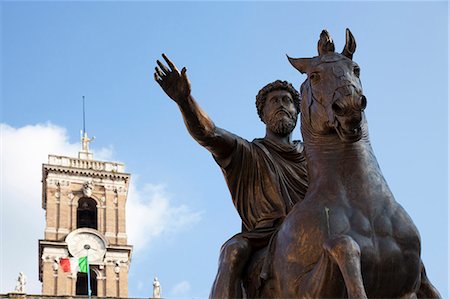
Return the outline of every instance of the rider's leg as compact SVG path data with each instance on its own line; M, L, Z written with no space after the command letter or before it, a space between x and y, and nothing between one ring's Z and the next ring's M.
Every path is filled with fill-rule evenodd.
M239 235L236 235L229 240L222 246L220 255L218 272L211 291L210 298L212 299L219 298L217 299L230 298L242 298L242 291L241 282L243 269L251 253L251 248L248 240Z
M324 248L329 254L331 258L338 266L343 276L348 295L348 298L367 298L363 283L361 271L360 248L358 244L348 235L342 235L324 242Z

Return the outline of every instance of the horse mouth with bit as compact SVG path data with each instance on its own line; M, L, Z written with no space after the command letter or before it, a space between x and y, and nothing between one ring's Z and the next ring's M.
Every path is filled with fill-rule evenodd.
M344 95L339 97L338 99L334 101L331 107L333 113L335 117L335 120L333 126L339 137L343 141L349 143L357 142L362 138L363 132L362 128L363 124L363 112L367 105L367 101L365 97L362 93L352 86L346 86L345 89L340 89L345 91Z
M362 137L362 130L361 126L356 127L351 129L345 129L339 124L335 125L335 129L340 139L345 142L350 143L356 142L360 140Z

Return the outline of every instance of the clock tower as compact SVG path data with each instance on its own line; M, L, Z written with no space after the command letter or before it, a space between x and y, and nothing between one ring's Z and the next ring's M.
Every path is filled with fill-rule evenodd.
M49 155L47 164L43 164L42 182L43 186L42 206L46 211L46 221L44 239L39 240L39 277L42 284L42 295L65 296L88 295L88 274L75 271L65 273L60 265L60 259L71 258L75 260L81 257L87 256L90 269L89 273L92 296L107 297L128 297L128 272L131 260L132 246L128 244L126 230L126 202L130 176L124 169L124 164L94 160L88 147L90 140L85 132L81 138L82 148L77 158Z

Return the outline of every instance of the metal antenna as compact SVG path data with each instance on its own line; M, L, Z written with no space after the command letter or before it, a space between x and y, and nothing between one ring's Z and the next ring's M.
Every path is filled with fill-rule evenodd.
M93 141L96 138L94 137L89 138L86 131L86 127L85 122L86 124L85 118L86 120L85 113L85 96L82 96L83 104L83 128L81 132L81 150L79 153L79 159L84 159L91 160L93 159L92 154L89 150L89 143Z
M83 102L83 136L86 132L85 125L85 96L82 96Z

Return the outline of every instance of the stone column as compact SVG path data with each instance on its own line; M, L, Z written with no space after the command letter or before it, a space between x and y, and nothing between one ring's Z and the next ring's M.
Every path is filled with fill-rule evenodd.
M59 201L59 217L58 240L64 240L64 239L70 231L70 219L71 217L70 212L70 208L71 200L68 195L71 194L70 185L69 181L61 182L60 196Z
M43 249L42 255L40 260L42 268L42 295L56 295L65 294L67 288L67 274L63 272L59 265L59 260L63 257L67 257L68 253L67 248L55 247L51 245L46 245Z
M69 282L68 273L66 273L60 269L59 270L54 272L56 275L57 273L57 290L56 295L60 296L63 295L69 295L70 290L70 286Z
M115 203L113 202L117 202L116 197L116 192L114 192L114 190L112 186L107 186L106 195L106 210L105 208L106 216L106 227L105 236L110 244L116 244L116 240L115 239L116 235L115 231L116 227L115 216L116 213L115 208Z
M127 243L126 226L126 192L123 187L122 189L121 187L121 191L118 195L118 232L117 236L118 244L121 245L126 245Z
M55 295L55 286L56 288L55 282L56 282L53 269L53 261L49 259L43 261L42 268L43 272L42 287L42 294L45 295Z
M45 240L57 240L57 201L55 195L57 191L57 182L52 179L47 179L47 190L45 190L47 199L46 204L46 217Z
M75 273L70 273L70 275L68 275L69 282L68 287L69 296L75 296L76 294L76 290L77 274Z
M114 266L116 266L112 263L110 262L105 266L106 278L106 296L109 297L117 297L117 287L116 274L114 270Z
M97 207L97 211L98 219L97 218L98 224L98 231L104 234L106 230L105 216L106 208L106 194L102 194L104 195L100 196L100 202Z
M120 268L121 268L119 275L119 296L124 298L128 297L128 266L126 263L122 263Z
M97 296L100 297L104 297L106 296L105 291L105 284L106 280L105 277L102 277L97 279Z

